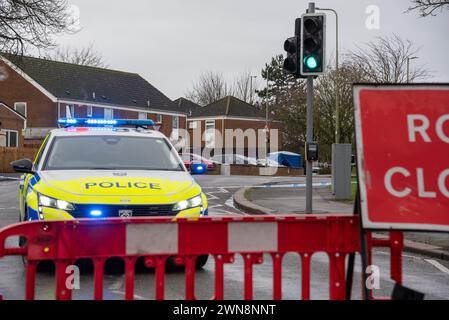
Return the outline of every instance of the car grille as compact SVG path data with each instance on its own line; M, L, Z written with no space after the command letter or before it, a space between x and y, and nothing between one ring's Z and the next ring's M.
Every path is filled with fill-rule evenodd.
M102 210L102 215L98 217L120 217L120 210L131 210L132 212L131 216L135 217L144 216L175 216L178 212L172 210L173 204L163 205L94 205L76 204L76 209L69 213L75 218L93 218L90 214L90 210Z

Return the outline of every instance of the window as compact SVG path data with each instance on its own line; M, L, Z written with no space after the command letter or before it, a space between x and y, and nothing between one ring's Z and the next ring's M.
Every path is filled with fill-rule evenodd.
M0 146L7 147L18 147L18 131L14 130L3 129L1 130L0 131Z
M93 107L91 106L87 106L87 117L92 117L93 115Z
M189 129L197 129L198 125L198 121L190 121L189 124Z
M74 106L75 105L66 105L66 118L73 118L75 117Z
M156 117L156 123L162 123L162 115L161 114L157 114Z
M18 112L25 117L27 117L27 103L25 102L18 102L14 103L14 109Z
M139 120L146 120L147 118L147 113L143 112L139 112L138 117Z
M104 118L107 119L113 119L113 109L109 108L105 108L104 111Z
M172 119L172 128L174 129L178 129L179 127L179 117L177 116L173 116Z
M58 137L54 138L46 153L45 162L42 168L45 170L150 170L173 171L182 171L183 168L175 149L163 138L154 138L127 136L105 135L91 135L89 136L74 136ZM86 152L86 150L95 150L95 152Z
M215 146L215 120L206 120L205 127L205 143L207 148L214 148Z
M42 158L43 154L44 153L49 140L49 134L47 134L43 143L39 150L39 152L36 157L34 163L36 167L38 166Z

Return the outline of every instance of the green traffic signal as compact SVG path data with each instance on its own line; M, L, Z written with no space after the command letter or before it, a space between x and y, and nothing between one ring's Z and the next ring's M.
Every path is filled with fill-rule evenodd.
M319 65L319 59L317 56L313 55L309 55L309 56L304 57L304 64L308 69L312 70L316 69Z

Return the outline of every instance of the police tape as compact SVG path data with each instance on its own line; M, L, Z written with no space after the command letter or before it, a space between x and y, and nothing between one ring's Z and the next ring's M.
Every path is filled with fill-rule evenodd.
M254 188L303 188L307 187L305 183L293 183L291 184L272 184L250 185L234 185L220 187L223 188ZM330 182L319 182L311 184L314 187L323 187L330 186L333 184ZM202 187L202 189L215 189L218 187Z

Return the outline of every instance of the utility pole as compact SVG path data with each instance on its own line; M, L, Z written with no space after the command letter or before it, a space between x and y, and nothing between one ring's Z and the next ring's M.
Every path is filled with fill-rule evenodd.
M309 75L307 78L307 114L306 127L307 125L306 134L306 143L313 143L313 76ZM307 159L306 166L306 213L313 213L312 202L313 187L312 170L312 161ZM315 13L315 3L311 2L308 7L307 13Z

